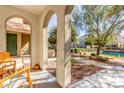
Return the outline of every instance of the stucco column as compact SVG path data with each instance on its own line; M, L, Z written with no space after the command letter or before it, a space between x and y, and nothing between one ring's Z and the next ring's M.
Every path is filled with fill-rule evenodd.
M70 19L69 15L60 15L62 16L58 17L58 24L57 39L57 75L56 73L57 77L57 80L59 84L63 87L66 87L71 81L71 59L70 61L71 57L70 50L71 49L70 44L71 46L71 30L70 23Z
M21 41L22 38L21 33L17 33L17 55L20 56L21 48L22 39Z
M43 53L43 60L42 58L43 61L41 65L42 67L40 68L45 69L46 68L48 59L48 33L47 29L48 31L47 27L45 28L43 28L43 33L42 31L43 36L42 34L43 38L43 42L42 40L43 44L42 42L43 46L43 51L42 49Z
M4 13L2 13L0 17L0 25L1 23L0 32L0 52L7 51L7 42L6 44L7 40L7 33L5 29L7 29L5 27L5 23L4 19L2 15Z

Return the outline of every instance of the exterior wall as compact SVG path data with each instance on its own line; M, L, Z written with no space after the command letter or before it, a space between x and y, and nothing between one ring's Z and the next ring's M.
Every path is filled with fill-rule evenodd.
M17 53L19 57L21 53L19 52L21 52L21 48L22 36L21 35L23 34L19 33L17 35L17 51L19 53Z
M28 42L29 44L29 48L26 52L26 54L30 54L30 49L31 51L30 46L30 34L24 34L22 33L21 37L22 35L21 39L22 38L21 46L21 50Z
M30 21L32 28L32 37L34 38L31 38L32 44L31 43L32 51L31 49L32 57L32 64L33 62L32 66L33 65L38 62L37 53L38 52L37 49L38 49L37 47L37 43L38 37L37 39L38 26L37 28L38 20L38 16L31 13L26 12L22 10L17 9L10 6L2 6L1 4L0 9L0 14L1 12L0 17L0 52L2 51L6 51L6 34L5 23L7 19L8 18L12 16L16 16L14 15L18 16L23 17Z

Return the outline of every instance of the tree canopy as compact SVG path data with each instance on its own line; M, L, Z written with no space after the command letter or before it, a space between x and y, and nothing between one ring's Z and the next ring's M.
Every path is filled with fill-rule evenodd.
M48 37L48 41L50 45L55 45L57 41L57 27L53 27L50 31L50 36ZM74 25L71 25L71 42L74 44L78 44L79 42L79 40L76 29L75 29Z
M100 51L100 49L104 46L109 42L111 41L113 37L112 33L115 32L117 33L123 30L124 28L124 6L113 6L97 5L91 6L93 5L87 6L89 5L83 5L85 6L80 6L80 10L77 5L71 13L71 24L72 34L71 41L74 43L78 43L79 40L78 35L79 34L80 34L78 30L80 30L85 31L87 36L85 44L86 43L92 45L92 44L96 44L97 46L97 55L99 55ZM53 44L56 44L56 33L57 29L55 28L56 29L52 29L51 34L49 38L49 42Z
M57 38L57 27L53 27L50 31L50 35L48 39L48 42L51 44L56 44Z
M124 7L122 6L101 6L97 5L91 6L93 5L87 6L89 5L83 5L85 6L81 6L81 12L78 11L80 10L75 10L78 14L77 13L74 17L73 23L79 25L76 27L82 28L82 31L86 31L87 36L86 40L88 44L89 43L94 44L94 43L98 45L97 50L97 55L99 55L101 47L102 47L107 43L110 41L111 37L113 32L118 32L122 30L123 30L124 26L124 10L123 12Z

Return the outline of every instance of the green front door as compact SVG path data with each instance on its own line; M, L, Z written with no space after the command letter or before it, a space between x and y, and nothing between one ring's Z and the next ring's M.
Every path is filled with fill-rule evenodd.
M11 57L12 56L16 56L17 54L17 35L15 34L7 34L7 52L10 52Z

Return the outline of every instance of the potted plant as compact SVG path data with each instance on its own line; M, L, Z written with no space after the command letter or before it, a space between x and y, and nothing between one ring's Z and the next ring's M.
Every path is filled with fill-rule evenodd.
M39 64L35 64L34 69L36 70L40 70L41 69Z

